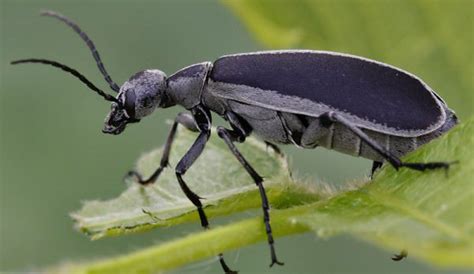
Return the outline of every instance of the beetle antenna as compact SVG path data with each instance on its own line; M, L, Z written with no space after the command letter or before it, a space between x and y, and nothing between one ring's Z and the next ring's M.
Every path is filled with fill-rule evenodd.
M119 93L120 88L111 78L107 71L93 42L88 36L85 32L83 32L79 26L68 18L60 14L53 11L46 10L40 12L40 15L45 16L53 17L58 19L66 24L72 28L82 39L87 45L92 53L92 55L95 60L98 67L104 78L108 83L111 89Z
M50 65L61 69L73 75L79 79L82 82L87 85L90 89L94 91L104 98L105 100L110 101L117 102L118 104L118 100L114 97L113 96L106 93L100 89L98 88L83 75L76 70L72 68L58 62L50 60L42 59L38 59L32 58L30 59L26 59L16 60L11 62L12 65L26 63L38 63Z

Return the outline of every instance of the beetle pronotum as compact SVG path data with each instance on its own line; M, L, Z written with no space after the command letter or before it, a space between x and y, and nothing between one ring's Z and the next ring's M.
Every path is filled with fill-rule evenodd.
M108 74L92 41L77 25L62 15L49 10L41 14L56 18L67 24L86 42L102 74L112 90L119 94L115 97L99 89L76 70L58 62L44 59L25 59L15 61L11 64L30 63L40 63L54 66L71 73L106 100L112 102L111 110L105 121L104 133L121 134L128 124L138 122L157 108L165 108L180 105L190 112L179 113L174 122L165 145L160 165L150 177L145 179L135 171L128 172L142 185L154 183L168 163L168 157L178 124L199 133L194 143L175 168L177 180L184 193L197 208L202 226L207 229L209 224L198 195L187 186L183 176L202 152L211 133L211 111L222 117L229 123L231 128L217 127L217 132L254 181L259 189L262 201L263 216L271 255L271 265L282 263L277 259L270 222L269 205L261 177L235 146L233 142L243 142L252 132L270 144L291 144L304 148L313 148L321 146L348 154L373 160L372 174L385 160L397 169L403 167L421 171L429 169L448 168L449 162L409 163L401 161L400 157L446 132L458 122L455 114L431 88L416 76L402 70L383 63L351 55L326 51L296 50L266 51L223 56L214 62L204 62L185 67L168 78L161 70L150 69L137 72L121 86L117 85ZM226 273L234 273L224 262L223 255L219 253L220 263Z

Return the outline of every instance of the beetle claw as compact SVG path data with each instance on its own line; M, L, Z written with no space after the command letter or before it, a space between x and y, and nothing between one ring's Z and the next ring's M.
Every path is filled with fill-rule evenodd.
M277 260L277 259L273 259L275 260L272 260L271 264L268 266L271 267L275 264L283 266L284 264L284 263Z
M124 179L125 181L130 178L131 180L133 176L135 178L134 182L138 183L138 184L146 186L147 185L151 184L156 180L152 177L149 177L151 178L145 180L141 175L141 174L133 170L130 170L124 177Z
M401 254L395 254L390 258L394 261L400 261L408 256L408 254L406 250L403 250L399 253Z
M123 180L126 181L129 179L134 179L131 177L133 177L138 181L142 181L142 179L141 175L137 172L133 170L132 170L130 171L129 171L124 175Z

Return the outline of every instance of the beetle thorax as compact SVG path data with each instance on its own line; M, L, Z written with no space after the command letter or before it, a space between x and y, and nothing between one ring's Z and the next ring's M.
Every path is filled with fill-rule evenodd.
M168 80L167 94L169 101L163 104L165 108L174 104L178 104L187 109L190 109L201 103L202 90L203 90L208 72L212 66L210 62L204 62L189 66L177 72L169 77Z

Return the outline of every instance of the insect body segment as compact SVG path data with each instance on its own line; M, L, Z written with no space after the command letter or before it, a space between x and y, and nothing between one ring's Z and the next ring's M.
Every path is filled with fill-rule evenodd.
M129 123L137 123L158 108L166 108L178 105L189 111L177 114L165 144L160 164L152 175L146 178L134 171L127 173L143 185L154 183L168 163L169 155L178 125L199 133L195 141L176 166L175 171L178 184L188 199L196 206L202 227L209 229L209 223L198 194L188 187L184 178L187 170L197 161L210 137L213 112L228 121L229 127L217 126L217 133L253 180L258 188L262 202L263 219L270 249L271 265L282 264L277 258L270 215L270 206L264 186L264 180L240 152L234 143L243 141L251 134L255 134L269 144L290 144L309 149L320 146L340 152L373 160L372 174L386 161L397 169L404 167L417 170L448 168L450 163L442 162L418 163L404 163L400 157L450 130L458 122L455 114L433 90L416 76L397 68L375 61L351 55L331 52L303 50L270 51L224 56L213 63L205 62L189 66L168 77L159 70L151 69L141 71L135 74L119 88L108 75L93 43L77 25L65 17L53 12L45 12L44 15L55 17L72 27L88 45L104 78L118 95L114 97L99 89L74 69L54 61L42 59L24 59L11 63L42 63L60 68L72 74L105 99L112 102L110 112L105 121L103 133L121 134ZM234 273L224 261L223 255L219 253L219 260L225 273Z

